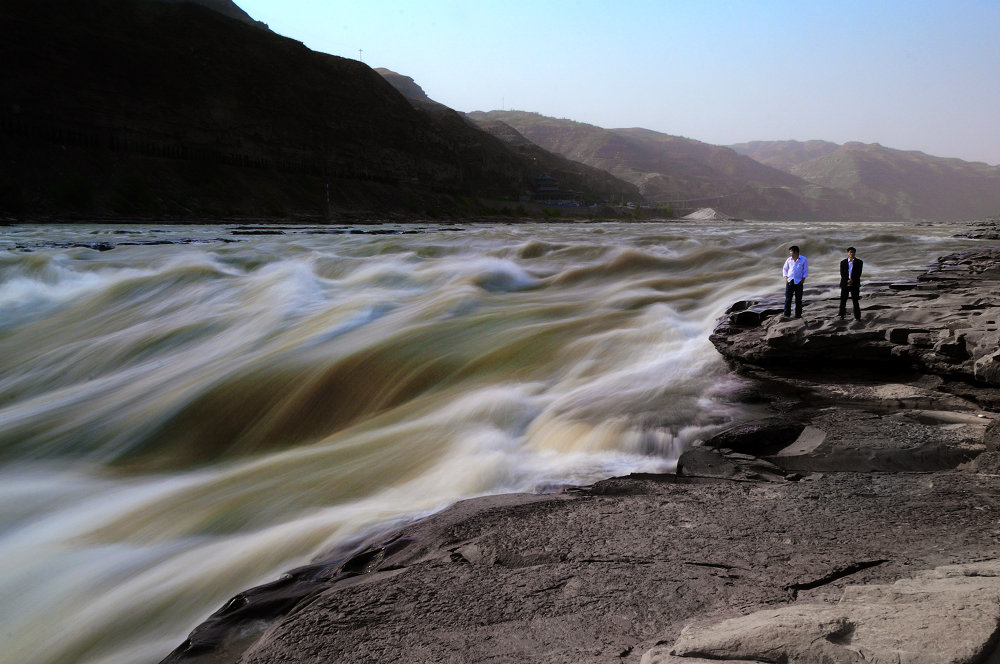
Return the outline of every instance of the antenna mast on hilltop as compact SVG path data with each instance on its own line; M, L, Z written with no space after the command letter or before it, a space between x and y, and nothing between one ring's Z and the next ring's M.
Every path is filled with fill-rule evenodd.
M363 50L361 49L358 50L359 54L359 61L363 62L363 56L362 58Z

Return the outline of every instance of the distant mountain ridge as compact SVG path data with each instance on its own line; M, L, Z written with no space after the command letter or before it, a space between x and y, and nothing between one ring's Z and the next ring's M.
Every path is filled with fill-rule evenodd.
M606 129L583 123L520 111L470 112L469 117L478 122L502 121L545 149L576 161L605 170L626 181L635 184L647 201L668 203L681 208L713 207L734 216L767 219L830 219L885 216L885 209L869 210L838 192L817 185L739 154L732 149L643 129Z
M486 122L478 123L427 96L423 89L411 78L384 68L376 68L377 72L415 106L435 122L446 122L452 127L454 132L472 135L484 132L503 143L507 148L530 164L531 190L537 199L577 200L584 203L593 203L602 200L633 201L641 199L641 194L635 185L616 177L610 172L568 159L550 152L527 139L510 126L500 122Z
M956 219L990 216L1000 212L1000 167L857 143L759 141L724 147L641 128L611 129L519 111L459 113L429 98L412 78L387 69L374 70L355 60L312 51L299 42L274 34L229 0L4 0L0 7L0 139L0 214L200 216L238 215L330 217L334 211L411 213L480 210L485 199L518 203L532 197L563 202L641 201L672 206L681 213L708 206L727 216L761 219Z
M734 150L815 184L841 192L863 206L886 208L892 216L899 218L964 219L995 215L1000 209L1000 166L932 156L918 151L902 151L875 144L852 142L840 145L823 141L759 141L731 146Z
M731 145L729 147L740 154L748 156L761 163L786 172L792 172L792 168L798 164L835 152L840 146L836 143L819 140L814 140L802 142L790 140L784 141L755 141Z

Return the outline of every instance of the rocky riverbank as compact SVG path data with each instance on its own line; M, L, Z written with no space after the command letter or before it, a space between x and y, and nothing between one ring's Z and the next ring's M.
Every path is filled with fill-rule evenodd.
M779 301L740 302L721 320L711 340L753 386L746 398L760 401L771 415L733 428L682 455L676 474L615 478L549 495L510 495L466 501L397 531L326 555L272 583L239 594L199 627L165 662L628 662L694 664L701 662L993 662L1000 628L1000 377L997 323L1000 319L1000 249L946 257L912 283L865 284L862 321L839 321L830 288L810 287L803 320L781 321Z
M866 285L862 320L839 319L839 293L820 299L823 288L807 290L808 311L801 320L782 318L783 299L736 302L712 335L712 341L724 356L738 363L769 367L792 366L798 374L811 367L817 370L838 367L869 374L871 368L906 368L1000 387L1000 254L992 248L946 256L913 283L875 283Z

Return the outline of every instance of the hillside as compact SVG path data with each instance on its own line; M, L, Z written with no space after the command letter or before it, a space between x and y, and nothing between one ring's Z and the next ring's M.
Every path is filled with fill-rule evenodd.
M446 123L457 133L476 135L485 132L504 144L506 149L512 151L531 165L532 190L551 190L534 192L538 198L569 199L579 199L587 203L594 203L606 200L622 202L639 200L643 197L635 185L618 178L606 171L571 160L548 151L527 139L507 124L497 121L473 122L451 109L431 99L412 78L384 68L377 68L377 72L411 102L419 110L425 113L433 122Z
M477 122L502 121L542 147L565 157L609 172L636 185L648 201L669 203L681 209L710 206L731 215L768 219L829 219L885 216L884 211L875 207L865 208L837 192L811 183L785 172L767 166L727 148L643 129L606 129L587 124L518 111L492 111L468 114Z
M809 160L825 156L837 150L840 146L835 143L819 140L813 140L804 142L790 140L786 141L758 141L736 144L728 146L739 154L747 156L761 163L783 171L791 173L794 166Z
M477 198L515 200L531 189L535 164L487 133L476 130L454 113L442 119L416 109L377 73L360 62L311 51L302 44L261 29L258 24L228 17L199 4L114 0L10 0L0 5L0 61L0 150L0 215L217 217L226 215L319 217L340 212L413 212L478 210Z
M413 104L419 107L425 107L439 109L447 107L431 99L419 85L411 77L400 74L386 68L374 68L377 73Z
M881 206L887 208L898 218L965 219L995 215L1000 209L1000 167L974 162L932 156L921 152L895 150L876 144L849 143L840 145L818 141L807 142L783 141L779 142L761 142L732 146L738 151L815 184L841 192L865 207Z
M267 25L261 22L255 20L231 0L146 0L152 2L174 3L189 2L202 5L216 12L221 14L261 28L267 29Z

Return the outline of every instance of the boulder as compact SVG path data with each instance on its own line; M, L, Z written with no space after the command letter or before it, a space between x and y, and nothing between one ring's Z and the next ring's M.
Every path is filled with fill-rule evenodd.
M708 625L686 626L672 647L658 646L644 654L641 664L693 664L697 662L767 662L857 664L868 662L892 662L900 664L972 664L985 661L996 649L995 636L1000 628L1000 559L978 563L940 567L888 585L848 586L837 605L806 604L770 609Z

